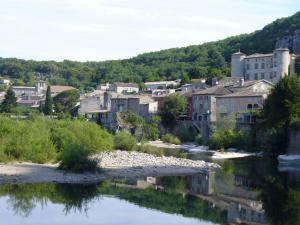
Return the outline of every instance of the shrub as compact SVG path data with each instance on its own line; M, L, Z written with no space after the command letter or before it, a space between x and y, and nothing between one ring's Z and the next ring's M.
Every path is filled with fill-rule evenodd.
M186 125L183 125L180 129L178 135L181 141L184 142L193 142L195 139L196 133L194 129L190 126Z
M145 136L146 139L149 140L155 141L155 140L159 139L160 133L160 132L158 128L158 124L160 123L161 119L159 116L152 116L150 119L149 123L145 124L144 125L143 129Z
M124 131L121 131L117 133L114 138L114 148L117 149L131 151L136 144L137 142L135 138L131 135L128 133Z
M59 166L60 169L66 170L70 170L74 172L81 173L79 172L89 171L94 172L97 168L98 161L96 159L92 159L91 157L92 151L83 145L69 144L67 148L66 145L60 156L61 162Z
M67 120L55 120L45 117L33 116L26 120L21 120L4 117L0 117L0 160L3 161L17 160L26 161L30 161L38 163L42 163L60 160L64 158L64 155L71 155L72 148L76 149L74 151L75 156L79 155L78 150L80 148L88 150L89 155L102 151L111 150L113 146L112 136L107 132L96 125L88 122Z
M181 144L181 142L179 138L169 133L165 134L162 138L163 141L168 143L175 144Z
M209 148L214 149L218 149L218 150L231 147L235 147L237 148L244 147L246 142L246 135L242 132L237 132L231 129L224 131L218 131L214 132L208 143L209 143Z

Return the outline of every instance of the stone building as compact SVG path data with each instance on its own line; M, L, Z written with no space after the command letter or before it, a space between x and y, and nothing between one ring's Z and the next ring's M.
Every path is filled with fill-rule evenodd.
M233 93L220 96L216 96L216 116L217 120L220 120L226 116L233 115L235 116L237 123L238 129L245 128L249 128L249 126L255 122L255 117L253 117L251 112L262 108L265 100L269 94L273 85L271 82L265 80L253 81L244 81L242 80L237 84L232 85L225 87Z
M209 88L193 93L192 102L192 120L200 132L202 136L207 137L209 136L211 124L216 122L217 117L216 112L217 111L216 106L216 97L231 93L232 92L222 86L216 86Z
M104 127L110 130L115 131L119 129L118 113L123 112L133 112L143 117L145 121L148 121L150 117L158 112L158 102L154 100L151 96L145 95L126 95L110 92L106 92L104 96L104 100L103 109L99 110L98 115L99 123ZM98 101L99 105L101 103Z
M246 80L257 80L264 79L276 83L278 82L280 78L284 77L286 75L290 75L295 74L295 61L296 55L290 54L289 49L285 48L274 49L273 53L267 54L257 54L247 55L241 52L234 53L231 58L231 77L236 77L243 78Z
M133 83L121 83L117 82L112 84L111 83L109 90L113 92L119 93L120 94L133 93L137 93L139 92L139 88L137 84Z

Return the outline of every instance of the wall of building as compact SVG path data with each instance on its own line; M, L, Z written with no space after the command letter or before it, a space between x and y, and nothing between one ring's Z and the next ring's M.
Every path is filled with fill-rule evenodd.
M231 77L243 77L247 80L254 80L265 79L275 83L279 81L279 79L292 73L289 71L294 71L294 64L291 63L293 56L290 54L288 49L276 49L273 53L269 54L256 54L248 56L241 53L236 53L232 55L231 62Z
M217 120L224 116L234 113L242 112L246 112L248 109L248 105L251 104L253 108L255 104L259 106L257 107L262 107L264 101L263 97L218 97L216 101L217 116Z

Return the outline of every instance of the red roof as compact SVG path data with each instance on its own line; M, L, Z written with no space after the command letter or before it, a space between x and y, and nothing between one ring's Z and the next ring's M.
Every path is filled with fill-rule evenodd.
M71 86L55 85L53 86L51 86L51 93L60 93L64 91L70 90L74 90L75 88Z

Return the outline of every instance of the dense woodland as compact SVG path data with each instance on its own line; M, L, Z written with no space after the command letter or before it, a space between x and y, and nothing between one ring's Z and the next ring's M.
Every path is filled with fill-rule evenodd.
M78 62L66 60L62 62L24 60L12 58L0 58L0 75L13 79L15 85L33 85L35 80L41 78L46 78L52 84L60 84L71 85L81 89L89 89L95 86L101 82L111 81L137 82L137 83L167 79L168 80L179 78L187 74L190 78L213 77L220 77L229 75L230 71L230 58L231 54L239 49L248 54L256 52L265 53L272 51L275 45L276 39L285 35L291 35L296 29L300 29L300 11L294 15L290 17L279 19L259 30L249 34L243 34L218 41L180 48L169 49L156 52L142 54L130 59L98 62Z

